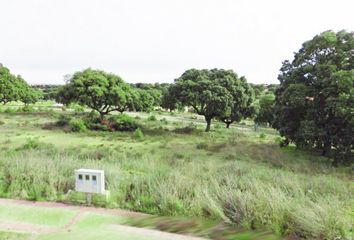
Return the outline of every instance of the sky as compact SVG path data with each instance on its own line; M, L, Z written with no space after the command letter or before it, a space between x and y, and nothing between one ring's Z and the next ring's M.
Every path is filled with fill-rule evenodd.
M172 82L186 70L192 68L202 69L217 68L232 69L240 76L245 76L250 83L278 83L277 76L283 60L292 59L293 53L301 49L301 44L317 34L330 29L337 31L341 30L354 31L354 0L192 0L0 0L0 63L11 69L12 73L21 75L29 84L64 84L64 76L89 67L115 73L130 83L143 82L147 83L162 82Z

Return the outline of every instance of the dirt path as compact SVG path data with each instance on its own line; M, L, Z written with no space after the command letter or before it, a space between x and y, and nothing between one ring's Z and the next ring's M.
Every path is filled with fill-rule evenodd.
M147 214L140 213L116 209L107 209L94 207L80 206L75 206L62 203L52 202L37 202L21 200L7 199L0 199L0 204L24 205L28 206L49 208L62 209L66 209L76 211L76 213L67 224L60 228L47 226L43 225L26 223L14 221L0 220L0 229L11 231L31 233L34 234L53 234L65 231L70 231L70 228L77 223L86 212L94 212L104 214L127 217L132 217L147 216ZM128 226L126 225L113 224L109 226L112 230L127 234L139 235L151 238L165 240L202 240L202 238L194 237L190 236L164 232L158 230Z

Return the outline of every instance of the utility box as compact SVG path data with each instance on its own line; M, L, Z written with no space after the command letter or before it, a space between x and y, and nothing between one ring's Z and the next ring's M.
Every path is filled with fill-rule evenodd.
M105 187L105 183L104 172L103 170L87 169L77 169L79 170L75 170L75 180L76 178L75 190L78 192L91 193L106 194Z

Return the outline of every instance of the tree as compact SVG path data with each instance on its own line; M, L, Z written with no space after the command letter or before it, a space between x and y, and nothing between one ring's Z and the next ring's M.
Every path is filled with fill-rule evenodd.
M160 106L165 109L171 111L172 111L179 108L176 97L175 95L177 95L173 92L173 88L166 88L168 89L164 89L162 93L161 103Z
M0 102L4 104L5 104L11 101L17 101L19 98L19 87L17 83L18 79L15 75L11 74L9 69L5 67L1 66L0 67Z
M217 78L223 86L229 91L232 96L232 101L230 105L230 110L223 113L223 115L219 116L219 119L226 124L227 129L233 122L237 122L246 117L251 117L252 113L251 107L254 100L255 95L253 90L251 86L247 82L245 77L238 78L237 74L232 71L219 70Z
M11 101L16 101L20 100L26 104L31 103L35 103L40 98L40 93L36 91L30 86L28 84L20 75L16 76L10 73L9 69L0 65L0 102L5 104Z
M304 43L301 49L296 53L292 62L286 61L284 62L279 76L280 86L276 91L276 102L275 106L276 120L274 125L286 139L287 142L293 142L299 147L304 147L312 149L320 149L325 156L335 156L337 164L341 162L353 162L354 128L354 58L353 56L354 46L354 32L341 31L336 33L332 31L327 31L316 36L311 40Z
M30 87L28 87L25 92L21 95L20 99L25 105L32 104L33 104L39 101L42 97L43 96L41 92Z
M127 109L130 103L129 102L132 98L133 91L131 87L120 78L119 76L99 70L94 70L89 68L80 72L76 72L60 90L58 94L58 101L65 104L72 102L76 102L80 104L88 106L90 108L99 112L101 119L103 119L105 115L113 111L123 112Z
M202 69L204 70L190 69L183 73L181 77L175 80L175 84L171 86L172 90L175 94L176 100L183 106L191 106L198 115L203 115L207 124L206 129L207 133L210 129L212 119L220 116L224 116L226 112L231 111L233 99L232 95L222 82L225 78L223 73L225 70L214 69L210 70Z
M136 89L137 99L134 100L133 104L136 111L141 112L151 112L154 108L155 104L155 100L156 100L149 90L141 89Z
M272 125L274 118L274 108L273 106L275 102L275 95L271 93L267 93L260 96L259 101L259 111L255 119L255 122Z

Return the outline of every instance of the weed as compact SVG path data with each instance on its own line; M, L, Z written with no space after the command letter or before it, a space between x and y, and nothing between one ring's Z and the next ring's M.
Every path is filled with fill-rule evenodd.
M140 128L138 128L134 131L134 135L133 135L135 139L140 140L142 140L144 137L144 135Z
M157 121L157 119L155 115L151 115L146 119L149 121Z
M260 139L265 139L266 138L266 134L265 133L261 133L259 136Z
M86 125L84 121L80 119L72 119L69 124L70 128L71 131L76 132L83 132L87 130L87 129Z
M117 131L133 131L137 129L139 127L136 121L130 116L126 114L118 114L120 115L110 117L109 120L109 122L113 129Z
M165 118L163 118L159 121L161 122L165 125L169 124L168 123L167 119Z

